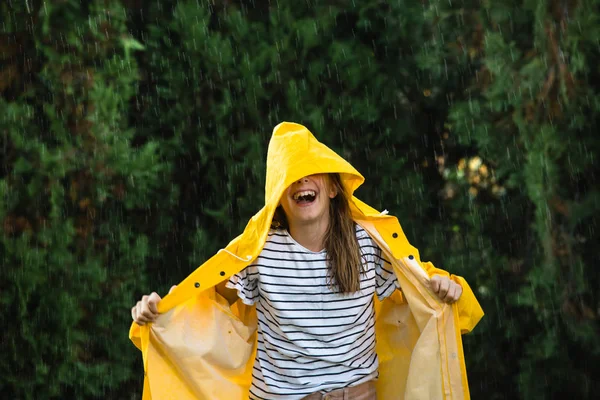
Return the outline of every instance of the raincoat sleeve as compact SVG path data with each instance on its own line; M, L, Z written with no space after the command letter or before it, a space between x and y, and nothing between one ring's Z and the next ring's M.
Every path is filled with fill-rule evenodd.
M455 282L462 286L463 292L457 303L461 333L464 334L471 332L484 315L483 311L472 290L464 278L459 276L453 275L444 270L437 268L430 262L421 262L422 266L430 277L434 275L439 275L448 277Z

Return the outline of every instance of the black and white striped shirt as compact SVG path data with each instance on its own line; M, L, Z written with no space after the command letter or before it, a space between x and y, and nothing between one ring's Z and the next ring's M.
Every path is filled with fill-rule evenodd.
M254 262L239 273L232 276L227 284L228 288L237 289L240 300L249 305L256 304L258 319L258 346L250 392L251 399L300 399L309 394L319 391L328 391L338 388L361 383L377 377L378 359L375 351L374 306L374 293L381 300L389 296L399 286L390 264L382 258L381 250L362 228L357 226L357 235L366 272L361 275L361 291L350 294L340 294L332 292L329 286L325 251L313 252L300 245L284 230L271 231L263 250Z

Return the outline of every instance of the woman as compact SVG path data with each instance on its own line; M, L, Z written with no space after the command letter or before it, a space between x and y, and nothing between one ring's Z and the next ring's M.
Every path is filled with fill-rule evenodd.
M268 232L259 253L248 266L216 285L216 291L232 305L239 299L246 305L256 307L258 321L256 358L252 370L252 381L248 396L253 399L315 399L326 398L377 399L375 383L378 377L379 360L376 350L374 294L382 302L400 287L392 265L386 259L377 243L354 221L351 208L351 185L346 168L334 168L296 179L283 189L281 183L302 170L302 161L306 162L306 169L314 171L315 161L322 166L323 150L314 151L314 145L302 150L288 147L285 158L278 151L267 161L267 204L278 198ZM462 286L447 275L433 274L430 288L441 301L450 304L461 298ZM157 320L160 297L155 293L142 298L132 309L132 318L140 326ZM307 130L296 123L285 127L293 142L294 131L306 135ZM280 168L283 159L288 168ZM346 186L340 172L346 177ZM281 187L278 192L273 186Z

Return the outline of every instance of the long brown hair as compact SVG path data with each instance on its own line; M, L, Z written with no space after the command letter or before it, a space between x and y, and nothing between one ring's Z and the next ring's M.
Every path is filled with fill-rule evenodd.
M332 290L344 293L356 292L360 290L360 275L363 270L360 248L356 236L356 226L351 216L348 195L345 191L339 173L328 174L330 184L337 192L337 196L330 200L329 215L329 225L324 238L324 246L327 253L327 264L329 268L329 283ZM289 226L283 209L280 205L276 210L272 224L272 229L288 229Z

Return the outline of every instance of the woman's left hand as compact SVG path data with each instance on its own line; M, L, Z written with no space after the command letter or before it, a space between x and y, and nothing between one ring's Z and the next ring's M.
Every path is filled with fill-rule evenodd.
M462 287L448 277L439 275L433 275L430 280L431 288L436 295L444 302L448 304L452 304L458 300L462 294Z

